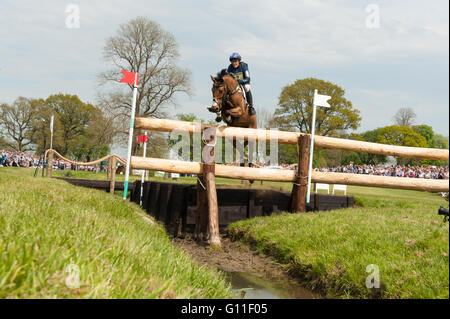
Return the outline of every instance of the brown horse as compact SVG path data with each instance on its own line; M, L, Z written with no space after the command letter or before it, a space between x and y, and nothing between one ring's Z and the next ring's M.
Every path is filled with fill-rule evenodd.
M251 128L257 128L257 122L256 115L250 115L248 107L245 102L244 93L236 80L224 70L216 77L211 76L213 83L212 91L213 97L213 105L208 109L209 111L218 114L222 115L215 120L219 121L223 119L225 123L229 126Z
M213 83L212 91L213 97L213 105L208 110L219 115L216 119L219 123L222 119L228 126L250 128L257 128L257 120L256 115L250 115L248 106L246 104L243 90L235 79L224 70L215 77L211 76ZM249 166L252 167L252 162L255 143L250 141L249 146ZM244 166L243 160L245 155L241 151L241 166ZM236 139L233 139L233 145L236 149ZM248 142L244 141L244 148Z

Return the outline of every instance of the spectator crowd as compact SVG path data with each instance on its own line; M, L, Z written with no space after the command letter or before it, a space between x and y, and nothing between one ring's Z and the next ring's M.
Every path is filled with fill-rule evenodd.
M0 167L7 167L5 166L14 167L32 167L30 168L42 167L42 163L40 157L36 157L30 154L27 154L23 152L13 152L4 150L0 150ZM60 159L53 159L53 170L76 170L93 171L97 169L94 165L77 167L68 162L64 161ZM105 168L100 169L105 171Z
M360 174L384 176L417 178L434 179L449 179L449 170L448 166L443 167L441 166L412 166L408 165L404 166L400 165L355 165L351 163L348 165L329 168L317 168L316 171L325 172L332 172L347 173Z
M412 166L408 165L404 166L400 165L355 165L351 162L349 165L326 168L315 168L314 171L327 172L334 172L385 176L432 179L449 179L449 170L448 166L443 167L441 166ZM23 152L13 152L4 150L0 150L0 167L10 166L15 167L42 167L42 163L40 162L40 158ZM70 163L59 159L53 159L53 170L79 170L92 171L97 170L95 166L76 167ZM296 165L283 164L275 168L286 169L296 169ZM265 165L256 165L256 167L262 167Z

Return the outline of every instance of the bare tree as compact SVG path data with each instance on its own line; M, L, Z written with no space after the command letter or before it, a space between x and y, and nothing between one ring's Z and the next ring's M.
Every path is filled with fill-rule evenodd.
M398 126L406 126L410 127L414 122L414 121L417 116L413 110L412 108L406 107L404 108L400 108L394 116L393 118L395 122Z
M30 99L23 97L18 97L13 103L12 105L4 104L0 105L0 127L3 127L3 131L7 140L5 141L5 145L17 151L27 151L32 149L32 143L31 133L33 121L39 100Z
M190 72L177 66L176 62L179 56L178 46L173 35L162 29L160 25L144 17L138 17L125 24L120 25L117 35L108 39L104 48L104 59L114 67L100 74L99 76L101 84L112 84L115 88L109 93L100 96L101 104L114 114L115 121L118 126L118 133L122 133L122 142L128 131L128 121L131 111L131 102L132 86L128 85L127 90L125 84L119 83L122 76L120 70L125 70L139 73L139 86L136 104L136 116L150 116L159 117L164 114L162 109L170 103L175 103L175 95L181 92L189 95L193 92L190 83Z
M271 121L274 116L274 112L271 112L271 111L264 108L259 108L258 111L257 122L258 128L269 128L268 126L270 125Z

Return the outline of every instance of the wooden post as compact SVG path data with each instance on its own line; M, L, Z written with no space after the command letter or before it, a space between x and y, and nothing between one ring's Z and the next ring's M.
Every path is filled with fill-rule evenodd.
M53 152L51 151L48 152L47 170L47 177L52 177L52 172L53 164L52 166L53 158Z
M111 172L110 175L111 175L110 180L110 194L114 194L115 184L116 165L116 158L113 156L111 156L110 161Z
M197 181L197 208L196 221L194 237L197 240L207 240L208 206L206 191L205 182L203 176L199 174Z
M291 204L290 211L294 213L295 212L306 212L306 204L307 184L309 157L309 150L311 142L310 135L300 135L298 141L299 154L298 157L298 165L297 169L296 180L294 183L291 194Z
M109 157L107 167L107 180L110 181L111 181L111 172L112 164L111 166L112 158L113 157Z
M203 139L205 143L202 154L203 168L203 177L205 182L206 194L208 206L208 228L209 242L211 246L217 247L221 246L219 231L218 209L218 205L215 181L215 155L216 133L216 127L207 127L203 132Z

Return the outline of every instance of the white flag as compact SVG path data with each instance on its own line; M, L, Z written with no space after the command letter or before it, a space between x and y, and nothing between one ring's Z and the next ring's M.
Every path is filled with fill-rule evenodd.
M315 91L314 96L314 105L319 106L326 107L330 107L329 103L327 101L332 97L330 96L317 94Z
M51 118L50 127L50 132L53 133L53 125L54 117L52 114Z

